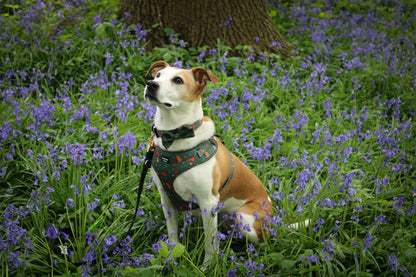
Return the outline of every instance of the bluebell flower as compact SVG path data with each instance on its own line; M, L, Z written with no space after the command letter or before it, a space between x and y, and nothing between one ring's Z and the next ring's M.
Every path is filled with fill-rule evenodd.
M392 253L389 257L388 262L391 270L394 270L392 271L397 272L398 268L400 265L400 264L395 254L396 253Z
M139 152L132 147L136 144L136 141L135 134L129 131L120 137L118 144L118 149L123 153L128 156L129 152L132 153L137 154L135 153Z
M317 224L316 227L313 228L313 231L316 232L321 228L323 223L325 222L324 219L323 219L319 217L316 221Z
M94 201L90 203L87 205L89 210L92 211L97 207L100 205L100 199L94 198Z
M329 254L329 258L332 258L334 256L333 251L332 245L333 246L331 239L326 240L322 238L321 241L323 244L324 242L324 247L322 251L322 253L326 253L325 252ZM329 260L327 255L325 259L325 260Z
M221 28L227 27L231 27L232 16L231 18L231 16L227 19L221 24L220 25Z
M47 234L46 235L49 239L54 240L58 238L58 230L52 223L48 228Z
M181 68L183 67L183 62L180 60L176 60L175 62L171 64L171 66Z
M107 235L104 239L105 244L108 246L113 245L117 240L117 238L113 235Z
M371 242L373 238L370 233L367 233L364 243L364 245L363 249L366 250L370 250L371 248Z
M305 260L305 264L309 264L311 262L315 262L315 263L320 261L319 257L313 254L310 255L309 254L306 258L305 256L300 258L303 260Z
M67 207L73 208L74 199L70 198L68 198L65 204L65 209L69 208Z
M106 54L106 60L105 65L109 65L113 60L113 56L108 52Z

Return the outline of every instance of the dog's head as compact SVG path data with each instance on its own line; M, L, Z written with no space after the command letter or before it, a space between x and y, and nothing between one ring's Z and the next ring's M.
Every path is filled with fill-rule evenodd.
M195 101L199 101L200 97L206 86L208 80L216 84L219 78L210 73L205 69L200 67L196 67L189 70L181 69L174 67L170 67L165 61L158 61L151 65L147 72L147 74L151 73L154 79L147 81L147 84L144 93L145 98L153 105L155 105L161 108L172 109L179 107L184 103L191 103Z

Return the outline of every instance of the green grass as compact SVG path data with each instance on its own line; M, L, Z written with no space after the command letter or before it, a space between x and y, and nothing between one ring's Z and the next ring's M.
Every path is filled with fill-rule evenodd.
M172 43L147 54L143 49L146 42L136 26L125 26L116 20L118 1L105 1L78 3L24 1L13 3L0 3L0 120L0 250L1 276L84 276L91 275L154 276L414 276L416 271L415 184L416 147L415 134L415 47L416 27L413 2L404 1L357 3L344 1L331 5L323 1L311 2L269 3L269 14L276 27L297 50L293 57L285 61L274 55L249 54L245 57L230 57L227 53L230 49L220 43L216 50L187 48L168 30ZM209 84L204 95L204 112L214 120L217 130L230 150L249 166L264 184L275 204L275 214L271 221L271 235L264 245L253 245L223 223L220 227L220 251L206 272L200 270L204 255L204 238L201 220L187 213L180 213L181 242L176 245L169 242L158 192L151 178L147 178L141 201L141 211L130 234L126 234L133 216L140 171L150 134L154 109L142 99L148 66L158 60L185 67L203 66L220 78L217 85ZM288 224L310 220L310 226L292 230Z

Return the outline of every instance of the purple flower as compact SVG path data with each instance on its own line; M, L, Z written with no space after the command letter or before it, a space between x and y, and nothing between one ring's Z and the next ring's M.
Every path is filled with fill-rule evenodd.
M256 250L253 244L251 242L249 246L246 250L247 253L252 253L256 251Z
M103 22L102 19L98 13L95 17L92 17L93 22L96 24L102 23Z
M395 273L400 265L396 256L395 253L392 253L389 257L388 262L390 266L391 270L393 270Z
M100 140L104 141L105 142L108 136L108 132L109 131L105 130L101 132L100 135Z
M113 212L115 207L120 208L125 208L124 201L122 198L121 200L117 201L116 200L113 204L113 206L111 210Z
M366 250L370 250L371 248L370 244L371 245L372 238L373 238L370 233L367 233L367 235L364 242L364 248L362 249Z
M383 214L380 214L382 215L376 217L374 220L375 222L373 223L381 222L379 223L383 224L387 223L386 218L387 217Z
M113 245L117 240L117 238L113 235L109 235L105 237L104 240L104 241L107 246Z
M313 231L316 232L321 228L323 223L325 222L324 219L323 219L319 217L316 221L317 225L317 226L313 228Z
M30 105L32 109L31 112L35 126L38 128L42 127L46 122L48 127L56 123L51 119L55 118L53 112L56 111L56 107L49 102L43 99L39 107L36 107L32 105Z
M218 231L216 234L216 238L217 237L219 241L222 241L226 239L228 237L226 235Z
M221 28L226 27L231 27L232 16L231 18L231 16L227 19L221 24L220 25Z
M88 209L91 211L93 211L96 207L100 205L100 199L95 198L94 200L95 201L89 204L88 205Z
M108 51L106 54L106 60L105 64L108 65L113 61L113 57Z
M159 253L159 251L163 246L161 242L159 240L157 243L152 245L153 250L158 253Z
M328 101L323 100L325 101L323 101L323 105L327 112L326 112L324 117L326 118L330 118L332 113L332 109L331 111L332 102L330 98Z
M10 122L7 122L3 123L3 126L0 126L0 138L3 143L13 131L11 127L11 123Z
M48 230L46 236L52 240L54 240L58 238L58 231L56 227L52 224L48 227Z
M84 195L86 195L88 191L92 191L91 186L91 185L87 183L88 180L86 176L82 175L81 178L81 182L84 189Z
M401 207L402 209L404 202L405 204L406 197L393 197L393 201L391 205L392 206L396 209L398 215L400 216L402 215L401 211Z
M80 197L79 188L77 186L73 185L69 186L74 189L75 189L75 193L77 197ZM72 202L71 205L73 202L73 201L71 198Z
M141 161L139 157L137 156L132 156L132 163L136 165L140 165L141 163Z
M138 151L133 148L133 147L136 143L135 134L129 131L127 133L120 137L118 145L118 149L123 153L127 155L128 155L129 152L136 154Z
M334 256L332 247L333 245L331 239L326 240L322 238L321 242L324 243L324 247L322 251L322 253L328 252L326 253L328 253L330 258L332 258ZM325 260L329 260L327 255L325 258Z
M65 150L69 158L72 158L73 160L74 165L81 165L89 163L87 162L89 161L85 160L84 159L87 155L86 151L88 150L88 146L84 144L81 144L77 143L73 144L67 143L65 146Z
M309 264L309 262L315 262L315 263L320 261L319 257L313 254L310 255L306 256L308 257L301 257L302 260L305 260L305 264Z
M175 62L171 64L171 66L181 68L183 67L183 62L179 60L176 60Z
M96 255L94 248L90 248L90 249L84 256L82 260L84 262L88 264L89 265L90 265L95 261Z
M7 167L3 166L2 167L0 173L0 177L4 175L6 172Z
M277 192L279 191L275 191L271 196L272 199L276 201L279 201L283 199L284 197L284 192L281 191Z
M70 198L68 198L65 204L65 209L69 208L67 207L73 208L74 199Z

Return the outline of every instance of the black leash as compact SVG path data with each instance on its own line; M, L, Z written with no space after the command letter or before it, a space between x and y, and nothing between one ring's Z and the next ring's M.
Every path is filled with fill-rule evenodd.
M121 241L125 239L132 228L134 224L137 214L139 207L140 200L143 189L146 176L148 170L151 166L151 164L154 152L154 147L151 139L151 143L149 149L146 154L145 159L145 161L142 168L139 185L137 192L137 197L135 210L131 224L128 230Z

